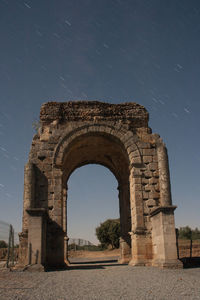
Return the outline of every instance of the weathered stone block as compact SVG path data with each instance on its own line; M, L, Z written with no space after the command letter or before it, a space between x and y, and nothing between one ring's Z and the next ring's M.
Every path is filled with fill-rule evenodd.
M143 198L144 200L149 199L149 193L145 191L145 193L143 190Z
M154 155L153 158L153 162L158 162L158 158L157 155Z
M148 170L144 172L145 179L146 178L151 178L153 175L152 171L148 171Z
M151 144L149 143L144 142L140 140L140 141L137 142L138 147L141 149L150 149L151 148Z
M138 151L137 149L136 145L131 142L131 145L127 147L127 146L126 144L127 149L127 153L130 154L131 152ZM139 151L138 154L138 155L134 155L137 156L139 156Z
M159 199L160 195L158 192L154 191L149 193L149 197L155 199Z
M144 203L149 207L156 206L156 201L153 199L149 199ZM150 194L150 196L151 196L151 195Z
M141 184L142 182L141 178L139 177L135 177L137 178L133 178L133 183L136 184Z
M142 185L140 184L134 184L134 187L135 191L142 191Z
M148 169L151 171L155 171L159 168L158 167L157 163L153 162L151 162L150 164L149 162Z
M159 183L154 186L156 192L159 192L160 190Z
M145 185L150 183L149 179L144 177L143 179L142 177L142 184Z
M139 177L137 176L141 177L142 175L142 173L140 169L138 168L133 168L133 177Z
M153 176L156 178L159 178L159 174L158 170L157 170L153 172Z
M133 133L130 131L129 131L125 134L124 135L122 139L122 140L125 145L126 141L127 141L133 137Z
M152 185L148 184L146 186L145 184L144 190L148 192L152 191L153 188Z
M142 149L142 154L145 156L151 156L155 155L155 149L153 148L149 149Z
M144 215L148 215L150 212L150 210L148 206L144 203ZM144 216L144 218L145 218L145 217Z
M138 164L136 163L140 164L141 162L141 158L139 157L135 157L134 152L130 153L130 156L129 156L133 162L133 163Z
M149 184L154 185L158 184L158 179L154 177L153 177L149 179ZM155 188L155 187L154 186L154 188Z
M144 163L148 163L152 162L153 159L152 156L143 156L143 161Z

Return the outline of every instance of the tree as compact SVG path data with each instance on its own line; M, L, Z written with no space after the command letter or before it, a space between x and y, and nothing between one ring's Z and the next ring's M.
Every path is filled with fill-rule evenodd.
M7 248L8 246L6 242L4 240L0 240L0 248Z
M112 249L117 248L119 248L120 229L120 223L119 219L109 219L104 222L100 224L100 226L96 228L96 235L100 242L102 247L105 248L106 248L110 245L111 245Z

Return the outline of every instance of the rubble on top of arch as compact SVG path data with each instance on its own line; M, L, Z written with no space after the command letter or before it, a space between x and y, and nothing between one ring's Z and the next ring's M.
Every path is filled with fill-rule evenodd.
M130 126L135 128L148 127L149 114L148 113L144 106L138 104L133 102L128 103L114 104L107 103L96 101L71 101L67 102L48 102L42 105L40 113L40 119L42 124L46 125L52 123L56 121L58 123L74 121L110 121L126 123L128 122Z

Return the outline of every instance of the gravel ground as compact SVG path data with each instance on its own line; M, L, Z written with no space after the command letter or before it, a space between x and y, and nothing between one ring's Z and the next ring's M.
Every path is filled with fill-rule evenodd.
M176 270L163 270L151 267L133 267L126 265L119 265L109 258L102 263L102 258L97 262L93 261L87 262L87 259L81 259L82 263L80 261L72 265L70 270L46 272L16 272L0 271L0 300L7 300L14 299L33 300L51 300L96 299L124 299L154 299L169 299L200 299L200 268Z

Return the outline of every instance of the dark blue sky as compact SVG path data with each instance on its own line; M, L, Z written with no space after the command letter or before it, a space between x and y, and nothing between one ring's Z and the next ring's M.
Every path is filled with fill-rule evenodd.
M200 194L199 174L200 160L200 141L199 137L200 121L199 115L200 109L200 0L83 0L52 1L46 0L22 1L0 0L0 135L0 205L0 219L13 223L17 231L20 231L23 193L23 168L27 159L33 134L32 123L38 119L41 104L47 101L62 101L83 99L104 101L114 103L133 101L144 105L150 113L150 126L154 132L159 133L167 144L170 162L173 202L179 206L176 212L176 226L184 225L199 226ZM97 223L107 218L107 214L114 218L118 213L117 195L115 178L109 171L100 167L88 166L74 172L70 179L71 190L69 210L71 220L68 228L75 237L93 239L86 226L90 217L93 230ZM94 210L89 203L91 214L83 219L77 215L81 198L93 200ZM88 193L89 188L83 189L90 184L94 187L93 193ZM97 209L100 199L105 199L101 201L102 213ZM98 190L103 193L97 198L94 192ZM96 183L89 184L95 174ZM103 188L107 183L111 193ZM108 210L108 197L112 206ZM81 187L77 190L77 181ZM102 182L98 188L97 182Z

